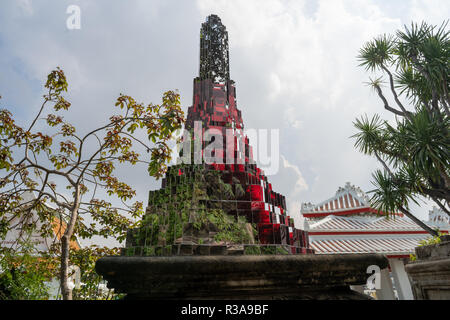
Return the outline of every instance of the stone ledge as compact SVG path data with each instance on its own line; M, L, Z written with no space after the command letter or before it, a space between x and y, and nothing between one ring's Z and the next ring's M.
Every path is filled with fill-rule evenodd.
M438 244L416 247L415 251L418 260L409 263L404 267L407 273L412 287L415 299L422 300L446 300L450 299L450 242L448 241L449 237L440 237L444 242Z
M408 274L433 273L433 274L441 272L450 273L450 259L442 259L440 260L430 260L420 261L409 263L405 266L406 270L407 270Z
M408 274L413 291L415 299L422 300L446 300L450 299L450 257L449 259L420 261L407 264L405 268Z
M365 255L334 255L232 256L186 256L164 257L122 257L118 256L101 258L96 262L96 271L108 281L108 287L113 288L118 292L127 293L128 299L356 299L369 298L349 289L350 285L364 284L369 276L366 272L369 265L377 265L382 269L387 267L388 261L385 256L374 254Z
M418 260L437 260L441 259L450 258L450 241L445 241L443 240L443 242L436 244L416 247L415 250L416 255ZM447 238L441 237L446 240L448 240L448 235L447 237Z

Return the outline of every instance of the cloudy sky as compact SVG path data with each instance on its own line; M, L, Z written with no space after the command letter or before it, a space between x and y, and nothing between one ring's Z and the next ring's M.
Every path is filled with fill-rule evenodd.
M72 102L72 114L68 117L83 132L105 123L119 93L131 95L138 101L159 103L163 92L170 89L179 89L185 112L192 103L192 79L197 76L199 59L199 30L207 15L214 13L220 16L229 33L231 78L236 81L238 104L247 128L280 130L280 168L277 174L269 177L275 190L286 195L290 213L301 227L299 212L301 202L320 202L334 195L337 189L348 181L366 191L371 189L371 172L378 166L375 160L357 152L350 137L355 131L352 121L361 115L379 113L383 118L392 119L392 115L384 111L380 102L364 83L370 75L358 66L357 56L359 48L368 40L383 33L392 33L413 21L440 24L450 16L450 2L446 0L279 0L146 0L110 1L2 0L0 4L0 83L1 107L12 111L19 124L27 125L39 107L46 75L58 65L65 71L69 82L68 100ZM157 189L161 183L147 176L144 167L127 170L126 177L137 189L139 200L146 201L148 189ZM65 11L70 4L81 8L81 30L69 30L65 24L69 16ZM432 203L428 203L412 211L425 220Z

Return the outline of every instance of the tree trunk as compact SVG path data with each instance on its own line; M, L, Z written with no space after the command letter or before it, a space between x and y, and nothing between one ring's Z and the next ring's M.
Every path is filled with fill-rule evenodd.
M412 220L419 226L433 236L437 236L439 235L437 231L433 230L420 220L403 207L399 207L400 211ZM395 179L395 176L387 165L381 158L376 151L375 153L374 153L378 161L382 164L384 168L388 173L392 179Z
M60 282L61 292L63 300L72 300L72 290L69 288L68 283L69 256L70 248L69 243L70 245L70 238L65 233L61 239L61 261L60 278L61 276Z
M403 207L399 207L400 211L403 213L414 222L426 231L431 235L435 237L439 236L438 232L435 230L434 230L427 226L427 225L417 218L407 210Z
M75 191L74 203L71 212L70 219L64 232L64 234L61 238L61 266L60 273L61 277L60 284L63 300L72 300L72 290L68 286L68 278L70 247L70 240L73 234L78 216L78 211L80 204L81 198L80 187L81 186L77 185Z

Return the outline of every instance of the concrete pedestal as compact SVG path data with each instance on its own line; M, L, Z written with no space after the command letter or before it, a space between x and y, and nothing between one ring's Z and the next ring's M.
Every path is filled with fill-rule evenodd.
M392 281L391 281L388 268L385 268L381 270L380 279L380 287L376 289L376 295L378 300L395 300L395 298L392 285Z
M441 237L442 242L438 244L419 247L416 248L417 261L407 264L405 268L411 283L415 299L420 300L450 300L450 236Z
M369 265L376 265L384 270L388 265L387 257L375 254L363 255L274 255L202 256L142 257L129 257L119 256L100 258L96 264L96 271L108 281L108 287L127 294L126 299L225 299L238 299L242 300L251 299L265 300L276 299L370 299L368 297L350 289L350 285L360 285L365 284L369 275L366 271Z
M399 300L414 300L413 294L409 280L407 274L405 270L405 265L402 259L392 258L394 259L389 259L389 264L392 270L392 274Z

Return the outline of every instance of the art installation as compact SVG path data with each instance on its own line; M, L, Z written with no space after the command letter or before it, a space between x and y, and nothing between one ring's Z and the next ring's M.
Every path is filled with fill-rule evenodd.
M162 184L161 189L149 192L148 206L140 228L129 230L127 235L126 246L120 253L124 256L200 255L260 254L311 254L315 251L309 247L308 232L294 228L294 220L288 215L285 197L274 191L263 171L258 167L253 159L252 148L243 132L244 126L240 110L237 109L235 81L230 80L228 42L228 34L219 17L211 14L202 25L200 36L200 60L199 77L194 79L193 104L188 110L184 142L194 142L180 152L180 164L169 167ZM204 139L206 132L215 133L208 139Z
M241 112L237 109L235 84L230 78L228 51L228 37L226 29L217 15L210 15L202 26L200 34L200 61L199 76L194 79L193 105L189 108L177 165L169 167L159 190L150 191L147 209L139 228L128 230L126 247L121 249L121 256L101 257L96 263L96 270L108 283L108 287L126 295L124 299L165 300L221 300L238 299L267 300L306 299L361 300L369 297L350 289L350 285L363 285L367 280L367 267L375 265L382 270L388 266L387 258L377 254L353 255L320 255L309 245L308 232L296 228L287 211L285 197L274 191L265 174L255 162L256 157L245 134Z

